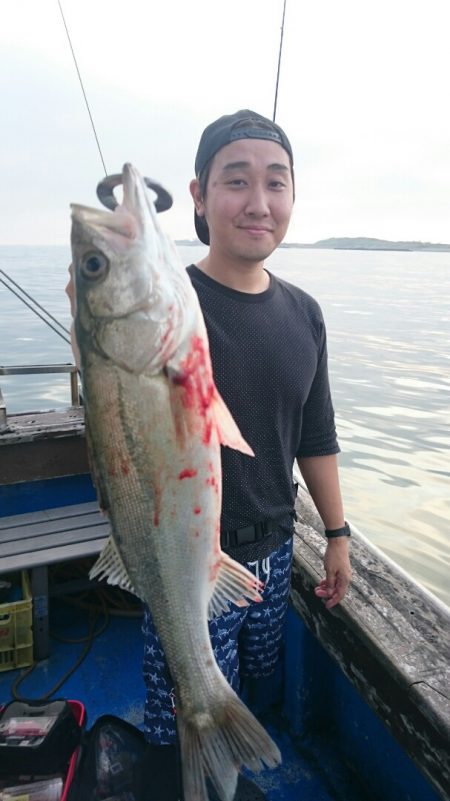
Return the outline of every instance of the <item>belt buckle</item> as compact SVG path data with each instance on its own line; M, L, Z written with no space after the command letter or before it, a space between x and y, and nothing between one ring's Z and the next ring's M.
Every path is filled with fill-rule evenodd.
M269 532L269 520L264 520L259 522L254 526L255 530L255 541L257 542L263 539Z
M255 534L256 526L251 525L238 530L236 533L237 535L237 544L239 545L243 544L247 544L255 542Z

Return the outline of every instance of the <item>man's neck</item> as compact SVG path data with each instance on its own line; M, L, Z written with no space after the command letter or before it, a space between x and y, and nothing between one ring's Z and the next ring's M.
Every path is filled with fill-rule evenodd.
M268 289L270 282L270 276L264 268L264 261L258 262L244 262L228 261L225 259L214 259L210 252L204 259L197 263L197 267L208 276L227 287L243 292L254 294L261 293Z

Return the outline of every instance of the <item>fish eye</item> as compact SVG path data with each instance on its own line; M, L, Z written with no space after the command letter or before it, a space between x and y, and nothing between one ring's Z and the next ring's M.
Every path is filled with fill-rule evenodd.
M91 281L95 281L105 277L109 269L109 261L101 252L91 252L84 255L81 264L81 272L84 278Z

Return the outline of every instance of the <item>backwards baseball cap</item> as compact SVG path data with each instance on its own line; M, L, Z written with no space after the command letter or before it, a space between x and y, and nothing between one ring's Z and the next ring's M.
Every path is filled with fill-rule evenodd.
M281 145L288 154L292 169L293 165L293 155L290 143L282 128L270 120L248 109L244 109L230 115L225 115L216 120L206 127L201 137L195 161L195 175L199 178L214 156L223 147L239 139L262 139L272 141ZM209 230L205 217L198 216L195 210L194 215L195 228L199 239L205 244L209 245Z

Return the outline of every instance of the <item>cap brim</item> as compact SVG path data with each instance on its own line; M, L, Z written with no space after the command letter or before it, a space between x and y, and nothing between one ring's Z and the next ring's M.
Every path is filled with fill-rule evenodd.
M206 221L204 216L200 216L194 211L194 223L197 235L200 241L208 246L210 244L209 231Z

